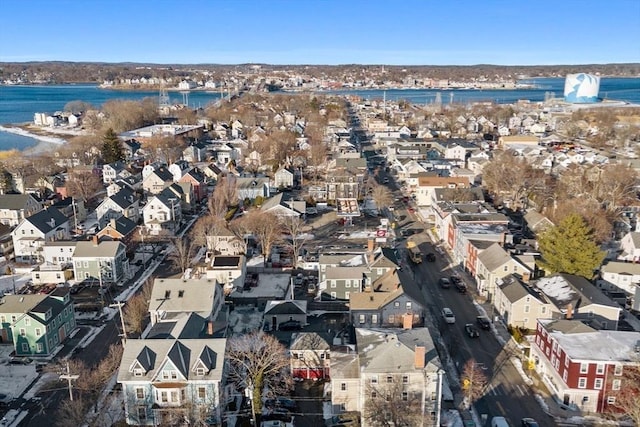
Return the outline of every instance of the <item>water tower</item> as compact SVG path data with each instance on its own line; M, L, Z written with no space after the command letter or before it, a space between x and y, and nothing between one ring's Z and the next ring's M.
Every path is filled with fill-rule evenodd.
M566 102L573 103L594 103L598 101L598 95L600 83L600 77L584 73L568 74L565 81L564 97Z

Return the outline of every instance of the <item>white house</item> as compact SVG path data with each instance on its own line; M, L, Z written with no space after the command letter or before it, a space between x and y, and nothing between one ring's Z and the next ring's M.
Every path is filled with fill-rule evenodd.
M49 207L34 214L26 218L12 231L12 235L16 260L22 262L33 262L41 258L41 248L46 241L65 240L69 238L69 220L56 208Z

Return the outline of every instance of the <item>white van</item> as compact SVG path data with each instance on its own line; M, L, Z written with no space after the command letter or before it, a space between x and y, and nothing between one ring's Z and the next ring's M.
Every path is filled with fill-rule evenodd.
M491 423L491 427L510 427L509 423L508 423L504 417L500 416L497 416L492 418Z

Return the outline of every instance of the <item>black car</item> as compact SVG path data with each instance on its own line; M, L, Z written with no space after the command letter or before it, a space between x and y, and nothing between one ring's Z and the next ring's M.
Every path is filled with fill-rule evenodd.
M426 261L429 262L434 262L436 261L436 257L434 253L427 253L425 256Z
M524 418L521 420L522 426L523 427L539 427L539 424L532 418Z
M485 316L478 316L476 320L480 328L487 330L491 329L491 322L489 318Z
M457 281L453 281L452 279L452 281L458 292L462 293L466 293L467 291L467 289L466 284L459 280Z
M444 277L443 277L439 279L439 281L440 287L445 288L449 288L451 287L451 283L449 279Z
M291 331L298 330L302 328L302 326L301 322L294 320L290 320L279 324L278 330L285 331Z
M478 338L479 336L480 335L478 330L473 324L469 323L465 325L465 331L470 338Z
M10 364L19 365L28 365L32 363L32 359L25 357L11 357L9 362Z
M267 399L265 402L265 407L269 409L279 408L283 408L294 413L297 409L297 405L295 401L289 398L279 397L275 399Z

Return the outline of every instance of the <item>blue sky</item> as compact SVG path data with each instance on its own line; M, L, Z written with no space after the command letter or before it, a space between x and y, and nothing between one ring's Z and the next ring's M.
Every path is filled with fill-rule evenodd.
M0 61L11 62L60 60L73 61L188 63L350 64L447 65L498 64L505 65L539 65L640 62L640 0L464 0L176 0L2 0L0 18Z

